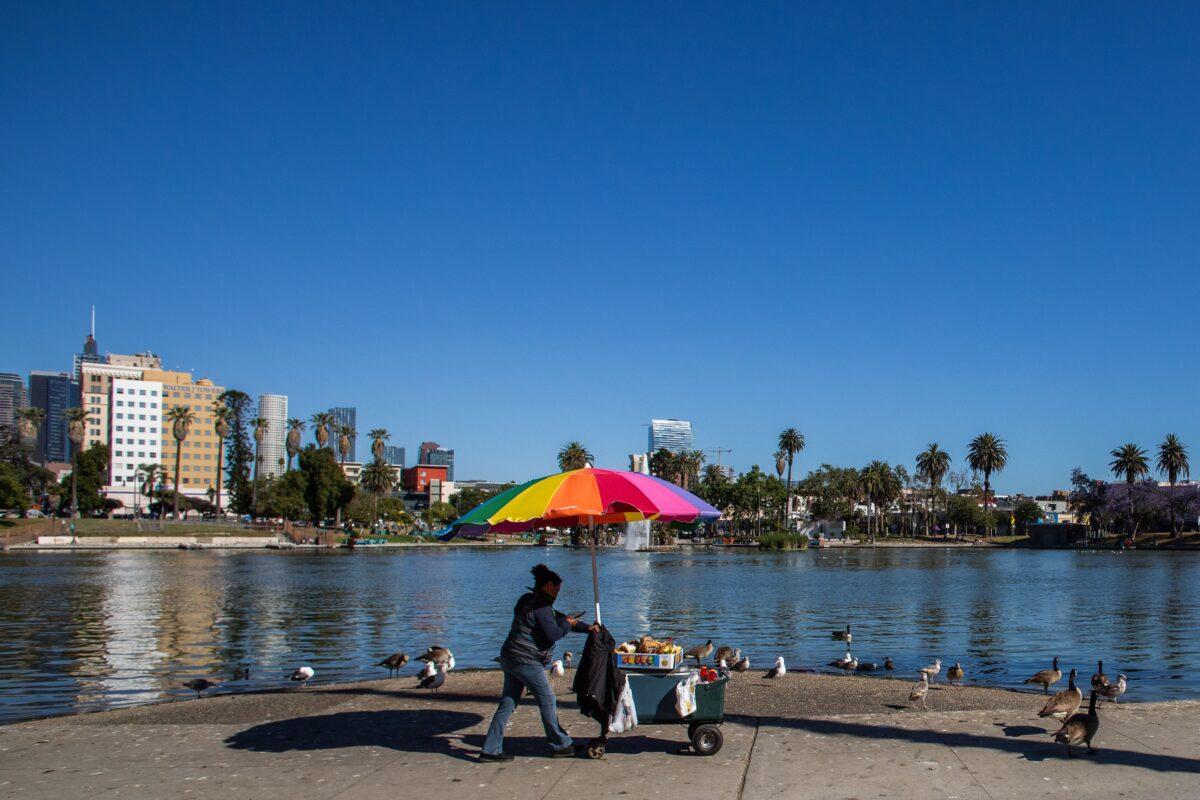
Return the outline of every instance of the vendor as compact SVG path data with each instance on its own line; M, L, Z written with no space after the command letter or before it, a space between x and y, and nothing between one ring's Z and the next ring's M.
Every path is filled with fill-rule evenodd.
M480 756L480 761L491 762L512 761L514 756L502 752L505 726L522 694L527 689L538 703L545 732L552 749L551 757L571 757L576 753L573 741L558 723L556 698L545 669L551 664L554 643L572 631L583 633L598 629L595 625L590 627L577 619L554 611L553 604L562 587L562 578L544 564L538 564L531 570L534 580L534 588L520 597L514 608L512 624L498 659L504 674L502 696L489 728Z

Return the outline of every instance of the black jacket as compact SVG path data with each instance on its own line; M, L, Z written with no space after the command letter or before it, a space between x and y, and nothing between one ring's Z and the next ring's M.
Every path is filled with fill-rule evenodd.
M553 610L553 598L534 589L520 597L514 608L512 625L501 650L501 658L517 663L548 665L556 642L571 631L587 632L588 626L578 621L574 628L567 624L566 616Z
M615 640L605 627L601 626L599 632L589 634L577 669L572 688L576 692L581 713L599 721L607 729L608 721L616 709L618 700L624 689L625 675L616 668L612 655L615 645Z

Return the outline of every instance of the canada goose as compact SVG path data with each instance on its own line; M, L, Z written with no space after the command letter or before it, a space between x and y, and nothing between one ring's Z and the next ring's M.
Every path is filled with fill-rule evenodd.
M956 661L954 665L947 670L947 681L953 684L961 684L964 675L964 671L960 663Z
M1068 688L1057 693L1047 701L1038 716L1042 718L1049 716L1059 719L1067 719L1078 710L1083 698L1082 693L1075 683L1077 671L1073 668L1069 675L1069 683Z
M405 653L394 653L377 664L377 665L389 668L389 677L398 671L408 663L409 659Z
M750 661L748 656L740 659L732 665L731 669L736 672L746 672L750 666Z
M894 670L895 666L892 657L886 657L884 663L884 669L890 671Z
M1091 685L1093 689L1098 689L1109 684L1109 681L1107 677L1104 673L1102 660L1098 660L1097 672L1091 677Z
M934 660L934 663L918 670L930 680L931 680L939 674L941 670L941 663L940 658Z
M433 675L423 676L418 684L418 688L426 689L430 689L435 692L442 687L445 681L447 667L444 663L439 665Z
M848 643L852 642L852 636L850 626L851 625L847 624L844 631L831 631L831 638L835 640L844 641Z
M1087 714L1077 713L1069 717L1058 731L1053 734L1055 741L1066 745L1068 756L1073 758L1072 746L1083 743L1087 745L1089 753L1094 751L1091 742L1099 728L1099 719L1096 708L1097 691L1093 690L1090 695L1089 708Z
M851 652L848 649L843 657L829 663L829 665L839 669L846 669L853 659Z
M244 665L235 669L233 675L233 680L238 681L249 680L251 675L251 669L250 665Z
M552 662L550 672L556 676L563 676L565 672L562 660L556 660Z
M573 653L570 651L566 651L563 658L564 664L566 669L571 669L573 666Z
M736 660L737 657L733 648L726 646L721 646L716 649L715 653L713 657L715 663L725 659L726 663Z
M301 666L289 675L289 680L299 683L302 687L315 675L315 671L311 667L305 666Z
M860 672L869 672L878 671L880 668L879 664L875 662L863 662L856 664L855 671Z
M775 666L762 677L769 679L782 678L786 673L786 668L784 658L781 656L776 659Z
M928 674L922 671L921 676L921 680L918 684L914 685L910 691L909 699L910 703L914 703L919 700L923 708L928 709L926 702L926 697L929 690L929 679Z
M217 681L201 678L189 680L182 685L196 692L197 699L206 691L217 687L221 684Z
M1049 687L1060 680L1062 675L1058 665L1059 659L1057 656L1052 659L1052 668L1040 671L1023 682L1026 684L1038 684L1043 685L1044 693L1048 694Z
M1103 696L1111 702L1115 703L1120 696L1124 694L1127 688L1127 676L1119 673L1117 682L1114 684L1109 684L1098 690Z
M453 655L449 649L438 645L428 646L427 651L417 657L417 659L428 663L440 664L449 662L453 659Z
M694 658L698 665L701 661L709 656L713 651L713 645L711 639L703 645L696 646L684 652L683 658Z

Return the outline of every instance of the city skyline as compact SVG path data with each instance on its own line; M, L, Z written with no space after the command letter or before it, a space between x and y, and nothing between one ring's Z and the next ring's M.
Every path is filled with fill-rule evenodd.
M618 7L556 8L553 13L515 13L505 7L415 7L399 13L329 15L308 6L247 8L233 20L216 8L139 8L136 26L102 8L17 5L4 26L0 99L12 124L0 128L7 191L0 195L0 239L9 271L27 281L44 274L53 288L41 302L11 303L0 323L0 371L69 370L95 309L101 348L165 353L166 368L206 375L251 394L286 392L295 415L353 403L362 430L383 425L410 448L429 438L456 448L461 477L519 480L550 472L562 444L582 440L601 465L620 467L645 444L643 423L654 415L694 420L700 448L730 448L722 463L769 468L779 430L796 426L808 439L795 464L800 476L822 462L861 467L875 458L907 464L930 442L940 442L961 469L967 441L986 430L1006 438L1011 457L996 489L1036 493L1064 486L1073 467L1106 476L1109 450L1131 441L1152 449L1168 432L1200 444L1193 321L1171 308L1200 289L1195 219L1200 216L1195 43L1200 7L1098 5L1090 10L993 6L694 7L686 26L668 9L646 9L633 22ZM279 32L279 47L261 47L262 30Z

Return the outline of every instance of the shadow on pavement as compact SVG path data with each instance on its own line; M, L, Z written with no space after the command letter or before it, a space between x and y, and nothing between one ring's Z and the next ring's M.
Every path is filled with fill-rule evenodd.
M1067 758L1065 747L1051 741L1049 734L1043 730L1037 731L1046 738L1039 740L1015 738L1006 731L1004 737L937 731L926 729L907 729L885 724L869 724L832 719L798 719L762 717L759 724L782 728L801 730L825 736L848 736L931 744L944 744L954 748L984 748L1011 753L1030 761L1041 761L1051 758ZM1088 758L1098 766L1109 764L1142 768L1156 771L1200 774L1200 760L1196 759L1110 748L1104 745L1104 726L1102 717L1100 733L1096 741L1097 752Z
M228 737L224 742L229 748L268 753L277 753L359 747L383 747L406 752L438 753L460 758L466 757L462 751L452 747L446 735L479 724L484 718L478 714L455 711L427 710L384 710L380 711L345 712L288 719L259 724Z

